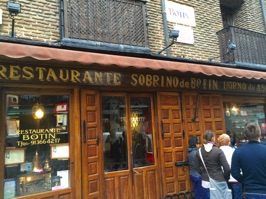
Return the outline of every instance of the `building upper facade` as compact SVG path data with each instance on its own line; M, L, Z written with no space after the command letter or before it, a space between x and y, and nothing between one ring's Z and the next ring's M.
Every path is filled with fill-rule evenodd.
M6 1L0 0L0 8L2 12L2 23L0 27L0 37L5 39L42 42L66 48L86 49L90 51L111 51L115 53L160 54L170 57L185 59L239 64L244 67L266 70L266 58L264 54L266 46L266 0L260 0L171 0L117 0L111 1L107 0L97 1L91 0L87 1L83 0L76 1L72 0L43 0L39 1L19 0L15 1L21 6L20 12L15 16L11 16ZM173 30L179 31L177 39L173 41L169 34ZM229 43L237 44L233 51L228 50Z

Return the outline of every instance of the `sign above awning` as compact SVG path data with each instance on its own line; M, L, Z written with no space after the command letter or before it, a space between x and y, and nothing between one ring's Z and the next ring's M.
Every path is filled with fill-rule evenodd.
M266 79L266 72L239 69L203 64L183 62L159 60L146 58L133 57L117 55L104 54L71 50L48 47L36 46L21 44L17 44L4 42L0 42L0 55L12 58L25 58L30 57L39 60L47 61L48 60L54 60L66 62L77 62L83 64L96 64L104 66L109 66L114 65L125 68L130 67L134 67L138 69L145 69L160 70L175 71L184 72L182 73L191 72L197 74L202 74L210 76L212 75L220 77L223 76L227 77L231 77L253 79Z

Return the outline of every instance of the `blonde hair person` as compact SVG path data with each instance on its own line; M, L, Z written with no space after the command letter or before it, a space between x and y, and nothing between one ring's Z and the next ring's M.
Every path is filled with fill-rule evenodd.
M220 146L229 146L230 144L230 136L227 134L223 134L219 136L217 140Z
M217 140L221 150L224 152L226 159L231 169L231 163L233 154L235 149L230 146L230 136L227 134L223 134L219 136ZM242 187L241 183L240 183L230 175L230 177L228 181L228 185L231 190L232 190L232 194L234 199L242 199Z

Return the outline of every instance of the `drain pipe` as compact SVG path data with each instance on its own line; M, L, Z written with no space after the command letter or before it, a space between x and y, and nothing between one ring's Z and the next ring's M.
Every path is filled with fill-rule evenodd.
M265 30L266 28L266 13L265 6L264 2L266 2L264 0L260 0L262 11L263 16L264 20Z
M165 46L168 46L169 44L168 28L168 25L166 15L166 11L165 0L161 0L162 14L163 20L164 34L165 42ZM168 49L170 48L166 49L167 56L170 56L170 49Z

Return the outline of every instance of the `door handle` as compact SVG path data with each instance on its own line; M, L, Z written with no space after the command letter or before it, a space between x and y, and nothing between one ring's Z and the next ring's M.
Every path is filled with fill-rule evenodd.
M87 138L86 137L86 123L84 119L83 124L83 143L86 143Z
M162 133L161 131L162 139L164 139L164 134L163 121L161 119L161 129Z
M135 173L139 175L140 173L134 169L133 168L134 173Z
M182 161L180 162L175 162L175 166L178 167L182 167L182 168L185 172L186 168L185 166L189 166L189 165L188 161Z
M100 138L99 140L99 134L96 138L97 146L99 146L99 142Z

